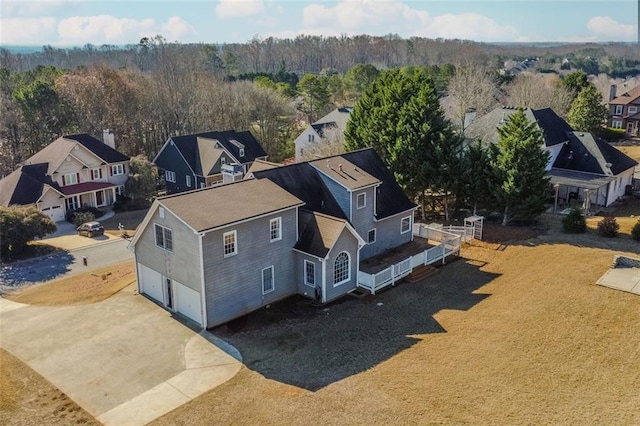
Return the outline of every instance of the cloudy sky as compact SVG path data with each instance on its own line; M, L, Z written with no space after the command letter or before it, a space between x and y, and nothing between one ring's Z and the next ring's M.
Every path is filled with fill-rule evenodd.
M638 0L331 0L197 0L185 1L131 0L127 1L113 0L1 0L0 45L30 45L79 46L89 43L96 45L137 43L144 36L163 35L168 41L221 43L228 42L245 42L256 36L262 37L291 38L301 34L332 36L364 34L381 35L392 33L405 37L454 38L493 42L572 41L638 41Z

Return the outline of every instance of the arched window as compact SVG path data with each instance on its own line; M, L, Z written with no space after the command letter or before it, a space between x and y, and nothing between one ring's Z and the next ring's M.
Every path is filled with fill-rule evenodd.
M350 258L348 252L341 252L336 258L334 264L334 286L341 284L350 280Z

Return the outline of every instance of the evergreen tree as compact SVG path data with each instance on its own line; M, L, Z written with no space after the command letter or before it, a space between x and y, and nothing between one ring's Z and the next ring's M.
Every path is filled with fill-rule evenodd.
M463 193L473 208L473 213L476 214L478 207L488 206L491 202L492 188L495 184L495 175L491 167L492 150L497 148L494 144L486 147L480 141L469 146L465 152L463 172L461 176L463 184Z
M427 189L456 193L459 178L462 139L454 133L451 125L443 116L432 80L428 78L422 69L417 68L406 72L397 69L383 72L365 91L352 112L345 133L346 150L353 150L372 146L385 162L409 196L415 196Z
M542 132L536 124L528 120L521 107L498 129L499 141L492 162L499 184L494 187L494 195L497 203L503 213L502 225L506 225L514 218L529 220L534 219L545 210L544 206L549 185L548 180L545 174L545 169L549 159L549 153L543 149L544 143Z
M568 115L568 121L574 130L593 133L599 133L608 116L608 112L606 106L604 106L602 97L594 85L589 84L580 91L572 103Z

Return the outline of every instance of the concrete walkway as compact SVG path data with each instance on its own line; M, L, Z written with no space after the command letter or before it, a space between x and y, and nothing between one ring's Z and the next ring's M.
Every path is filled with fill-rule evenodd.
M606 286L607 287L640 295L640 268L612 268L607 271L597 282L598 285Z
M207 332L197 333L174 319L170 314L142 296L136 294L133 285L104 301L90 305L49 307L23 305L0 298L0 346L12 353L52 383L105 425L144 425L233 377L242 367L238 351L227 345L216 346L210 342L216 338Z

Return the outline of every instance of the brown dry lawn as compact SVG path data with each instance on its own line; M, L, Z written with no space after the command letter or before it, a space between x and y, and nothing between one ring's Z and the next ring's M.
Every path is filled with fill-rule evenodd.
M422 283L401 285L371 298L345 300L319 309L308 305L279 316L277 306L254 315L240 333L221 326L213 331L241 349L246 366L233 379L157 420L156 425L337 424L640 424L640 297L593 285L610 265L614 253L637 253L640 245L629 238L601 239L593 232L582 235L559 234L559 219L547 218L545 235L527 229L486 227L487 241L463 248L463 259L448 264ZM3 355L1 424L78 424L91 421L74 408L75 422L68 419L73 403L17 359Z
M117 226L121 223L128 235L133 236L137 228L144 218L147 212L146 208L145 210L141 210L122 212L116 214L110 218L103 221L100 221L104 228L105 232L113 235L120 236L121 233Z
M71 305L95 303L106 299L123 288L135 282L135 273L132 261L111 266L41 284L25 287L7 293L3 296L15 302L34 305Z
M552 228L549 234L498 250L495 243L464 248L464 260L451 263L423 283L401 285L376 297L373 303L352 299L316 313L268 323L249 322L245 331L235 333L223 328L214 331L240 348L247 366L232 380L155 421L155 425L256 424L351 424L640 424L640 300L638 296L593 285L609 266L615 252L637 253L639 245L629 239L600 240L593 234L570 236L555 233ZM372 365L367 357L377 347L366 342L379 340L380 347L397 345L396 339L413 340L386 358ZM350 363L365 369L334 379L335 369ZM366 315L375 306L384 320ZM343 353L348 341L355 342L350 354ZM468 305L456 306L455 300L472 300ZM313 384L326 382L325 386L309 391ZM452 306L432 313L433 306ZM321 353L325 359L314 358L314 353ZM398 317L410 326L398 325Z
M100 425L96 420L58 389L26 365L5 350L0 348L0 424L8 426L55 425Z

